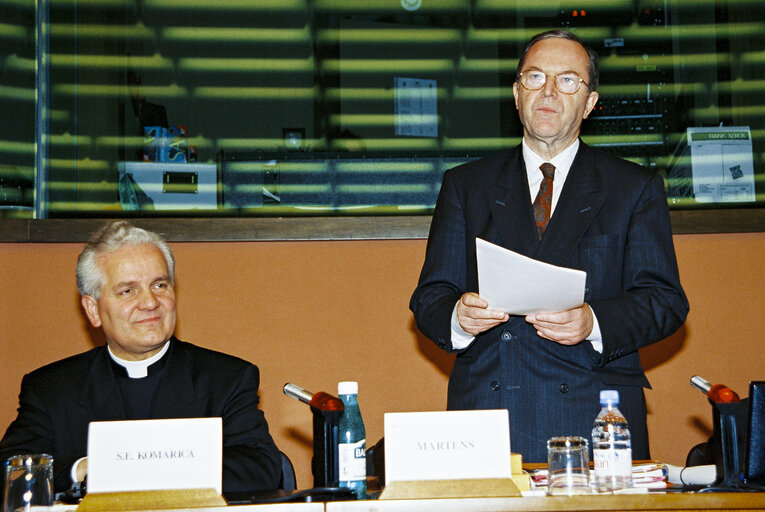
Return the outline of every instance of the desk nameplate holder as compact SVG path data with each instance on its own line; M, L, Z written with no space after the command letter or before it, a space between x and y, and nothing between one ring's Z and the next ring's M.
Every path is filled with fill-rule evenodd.
M440 498L479 498L512 497L521 496L521 491L530 489L530 476L522 470L522 456L518 454L511 454L511 462L512 478L489 478L446 480L396 481L387 484L379 498L380 500L395 499L424 499L436 496Z
M484 479L436 480L406 481L397 481L387 484L378 500L429 499L434 497L443 498L476 498L517 497L522 495L513 479L505 478L488 478Z
M167 490L135 491L95 493L87 494L77 508L76 512L96 512L109 511L113 512L130 511L214 507L223 507L227 505L225 499L214 489L189 489Z

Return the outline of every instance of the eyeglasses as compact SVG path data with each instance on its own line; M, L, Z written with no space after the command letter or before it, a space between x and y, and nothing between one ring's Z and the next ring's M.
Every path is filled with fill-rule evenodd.
M580 88L583 82L589 89L589 84L582 79L577 73L573 72L562 73L558 75L545 73L539 70L528 70L520 73L520 82L522 86L528 90L538 90L545 86L548 75L554 78L555 87L560 93L567 94L575 94Z

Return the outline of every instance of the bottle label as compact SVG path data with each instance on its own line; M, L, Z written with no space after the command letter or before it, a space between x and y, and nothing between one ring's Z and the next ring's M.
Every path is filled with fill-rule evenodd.
M366 480L366 469L365 438L355 443L340 443L338 446L339 468L339 481Z
M616 476L631 477L632 473L632 464L631 449L593 449L593 458L594 470L596 477L605 477Z

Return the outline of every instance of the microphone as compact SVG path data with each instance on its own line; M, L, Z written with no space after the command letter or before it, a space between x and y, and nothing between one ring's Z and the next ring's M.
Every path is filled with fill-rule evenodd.
M301 401L320 411L343 411L344 407L342 401L338 398L325 392L312 393L297 385L292 383L286 383L283 388L284 394Z
M295 398L309 405L313 395L304 389L292 383L286 383L283 388L283 391L285 395Z
M712 401L716 403L732 403L739 402L740 398L737 393L732 390L728 387L722 384L718 384L712 385L709 381L697 375L691 378L690 382L692 386L703 393Z

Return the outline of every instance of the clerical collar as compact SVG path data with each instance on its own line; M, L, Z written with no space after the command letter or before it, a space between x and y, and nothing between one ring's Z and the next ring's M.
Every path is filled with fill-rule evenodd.
M147 359L138 361L126 360L118 358L111 350L107 345L107 347L110 358L118 365L124 368L128 376L129 377L135 379L146 377L149 373L149 367L154 363L162 359L170 347L170 342L168 341L158 353Z

